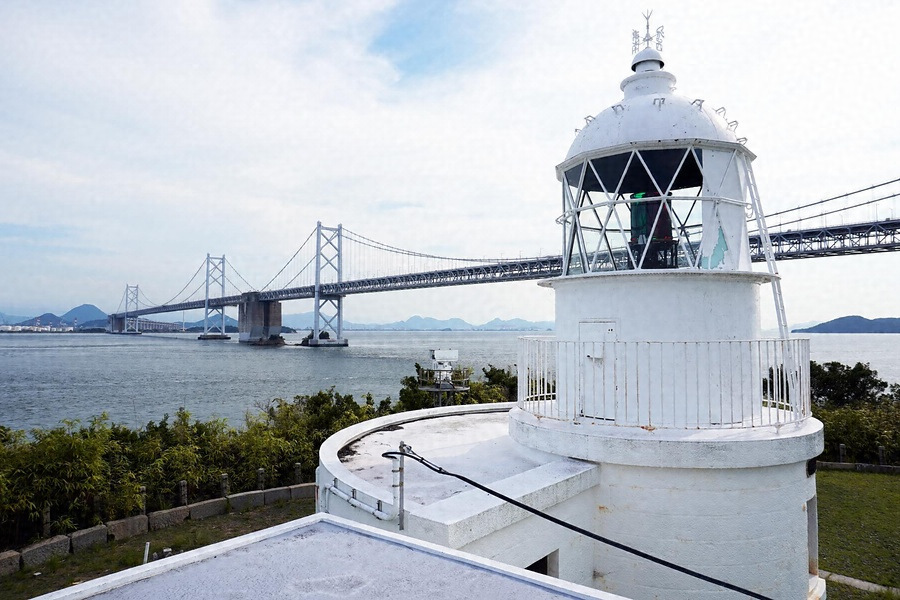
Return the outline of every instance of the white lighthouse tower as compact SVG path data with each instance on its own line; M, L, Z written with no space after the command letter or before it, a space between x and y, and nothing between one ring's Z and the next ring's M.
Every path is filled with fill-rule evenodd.
M637 40L631 75L622 82L623 99L588 120L556 171L562 193L563 273L546 283L556 294L556 336L521 339L517 403L450 406L394 414L356 424L331 436L321 447L317 474L319 510L594 589L585 597L682 600L748 597L797 600L825 598L825 582L818 577L815 458L823 448L822 424L810 416L808 340L789 339L778 280L751 165L754 156L735 134L736 123L702 100L674 94L675 76L665 71L659 47L652 48L648 17L647 35ZM767 340L760 332L760 291L771 289L781 335ZM753 271L753 257L765 256L767 269Z
M810 416L808 377L808 340L789 340L779 283L751 165L754 156L735 133L737 123L702 99L674 94L675 76L665 70L659 42L652 48L648 14L647 35L637 38L631 74L621 82L624 98L586 121L556 172L562 188L563 276L544 283L556 292L556 339L523 339L519 363L519 406L510 412L510 437L527 447L600 464L601 482L597 489L597 533L678 561L682 565L773 598L824 598L825 585L817 573L815 457L823 450L822 424ZM595 579L602 589L631 598L696 599L723 595L673 572L605 547L595 555ZM765 340L760 333L760 290L771 287L781 335ZM751 253L765 254L767 270L751 270ZM748 225L761 242L750 247Z

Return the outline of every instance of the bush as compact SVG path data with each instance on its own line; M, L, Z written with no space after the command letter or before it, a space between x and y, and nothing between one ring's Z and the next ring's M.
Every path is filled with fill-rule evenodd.
M181 408L170 423L169 414L137 431L108 422L106 414L91 420L85 427L76 421L64 422L63 427L33 430L29 440L24 433L0 426L0 550L23 545L42 535L44 510L49 508L52 533L66 532L139 513L145 497L147 512L178 505L178 481L187 481L189 503L219 496L221 475L227 473L232 493L251 490L257 487L257 468L265 469L267 487L294 483L297 462L306 481L313 479L321 444L337 431L363 421L388 414L434 406L431 394L418 389L418 377L404 378L396 407L387 398L377 404L369 394L362 403L331 389L286 400L277 398L246 415L242 428L229 428L224 420L197 421ZM515 377L510 371L491 367L484 371L485 382L471 382L467 391L454 394L453 403L460 404L503 402L515 398Z
M850 407L830 408L814 407L813 414L824 424L825 448L821 458L830 461L840 461L840 444L845 444L846 460L853 462L879 464L878 448L882 445L885 449L885 463L890 464L900 464L900 404L893 402L885 402L879 404Z
M312 480L321 443L335 432L356 423L392 412L389 398L376 405L370 395L360 404L350 395L342 395L332 389L311 395L298 395L291 401L276 399L261 408L259 414L248 414L241 429L228 428L224 420L192 421L189 413L180 408L171 424L168 415L138 431L108 423L106 415L95 418L85 427L74 421L64 423L63 427L33 430L29 441L24 433L0 426L0 550L23 545L42 535L45 510L49 510L52 533L62 533L139 513L144 503L140 488L145 487L147 512L178 505L178 481L187 481L190 502L219 496L221 475L227 473L232 493L251 490L257 487L257 468L265 469L267 487L294 483L296 462L307 480Z

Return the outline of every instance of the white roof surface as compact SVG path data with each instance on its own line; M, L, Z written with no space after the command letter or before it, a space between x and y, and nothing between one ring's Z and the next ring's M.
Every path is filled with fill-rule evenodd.
M621 85L625 97L614 105L600 112L579 131L566 156L567 161L579 155L627 145L636 142L651 142L661 140L692 140L697 139L737 143L737 136L726 119L711 106L699 99L674 94L675 76L667 71L660 70L657 63L651 62L649 67L626 78Z
M391 461L381 456L385 452L398 450L401 441L411 446L416 453L450 471L462 474L480 483L487 485L529 471L546 464L570 460L518 444L508 436L508 413L506 409L501 412L444 416L407 422L368 434L350 445L350 453L342 453L341 461L344 467L356 476L378 487L391 490ZM405 462L406 475L404 483L405 501L427 506L473 488L455 478L438 474L408 458ZM582 462L572 460L581 468L585 468Z
M474 598L508 599L595 598L613 599L618 597L437 546L350 522L333 516L318 514L312 516L121 572L43 596L43 600L72 600L86 598L109 600L239 599L300 598L312 600L329 598L403 600L468 600Z

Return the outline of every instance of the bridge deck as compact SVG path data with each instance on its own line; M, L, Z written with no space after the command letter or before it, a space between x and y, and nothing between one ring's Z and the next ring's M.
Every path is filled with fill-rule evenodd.
M328 296L344 296L354 294L511 281L536 280L559 276L562 271L562 256L546 256L442 270L368 278L321 285L321 294ZM900 219L889 219L884 221L790 231L769 232L775 260L784 260L893 251L900 250ZM205 308L205 300L198 300L148 308L111 315L115 318L132 317ZM259 292L258 299L264 301L276 301L315 298L315 286L304 286L278 290ZM760 236L749 236L751 259L755 262L765 262ZM209 308L240 305L241 295L209 299Z

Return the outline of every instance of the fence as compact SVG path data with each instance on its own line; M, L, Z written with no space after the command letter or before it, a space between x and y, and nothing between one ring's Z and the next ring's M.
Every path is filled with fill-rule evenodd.
M740 428L779 425L801 421L811 416L809 384L809 340L777 340L666 342L641 341L637 342L608 341L600 342L563 341L547 337L526 337L519 342L519 407L538 416L577 423L583 420L612 425L653 428Z

